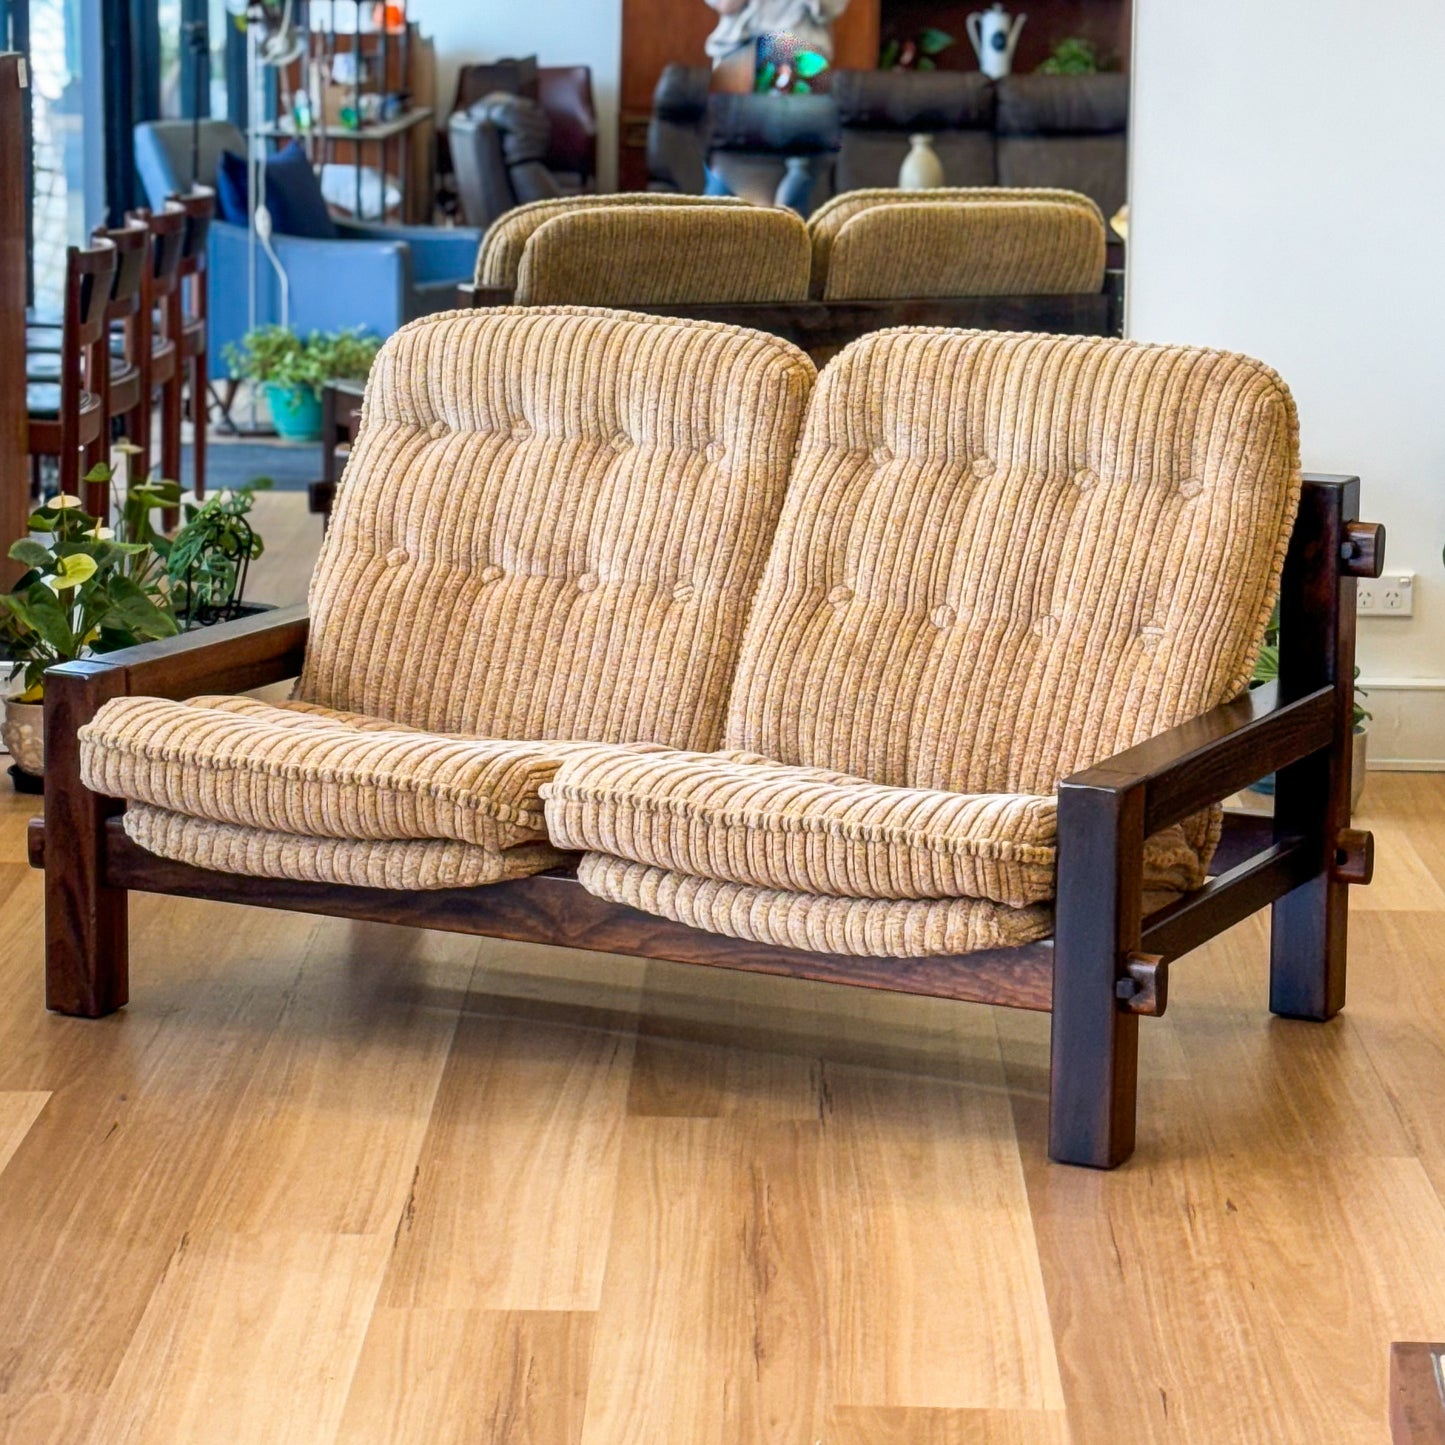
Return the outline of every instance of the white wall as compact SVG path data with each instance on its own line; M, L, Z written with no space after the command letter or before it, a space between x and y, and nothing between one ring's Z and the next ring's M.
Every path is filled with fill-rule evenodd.
M1372 761L1445 765L1445 262L1445 3L1430 0L1136 0L1128 314L1130 335L1145 339L1203 343L1255 354L1281 372L1299 403L1305 468L1361 475L1363 518L1387 524L1387 565L1418 573L1414 620L1360 620L1362 686L1375 680Z
M599 179L602 190L615 186L616 130L620 68L621 0L480 0L409 0L408 13L435 42L438 61L438 95L447 107L454 92L456 70L462 63L536 54L543 65L589 64L599 116Z

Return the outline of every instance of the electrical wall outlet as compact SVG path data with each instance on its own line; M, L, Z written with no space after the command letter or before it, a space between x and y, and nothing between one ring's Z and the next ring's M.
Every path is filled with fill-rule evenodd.
M1363 579L1357 583L1357 616L1407 618L1413 617L1415 573L1387 573L1376 579Z

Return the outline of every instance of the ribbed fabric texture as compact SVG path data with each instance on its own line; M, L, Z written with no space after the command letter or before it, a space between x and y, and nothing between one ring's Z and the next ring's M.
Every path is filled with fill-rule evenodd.
M296 834L346 839L449 839L496 851L546 837L538 791L560 763L566 745L459 738L373 725L366 727L313 711L296 712L240 697L184 703L146 697L121 697L106 703L80 732L82 781L94 791L213 821Z
M1013 295L1017 296L1099 293L1105 275L1105 236L1102 219L1096 209L1062 201L997 201L991 203L923 201L864 209L843 226L833 242L823 294L828 301Z
M701 750L716 747L740 638L779 511L814 371L804 354L776 337L713 324L582 310L507 309L446 314L406 326L385 344L371 374L361 426L311 588L311 635L298 697L327 707L395 720L429 731L495 738L648 741Z
M844 771L887 786L970 793L1054 793L1061 778L1231 699L1247 685L1273 603L1300 490L1296 411L1275 373L1240 355L1095 338L910 329L876 333L850 345L827 369L815 393L784 511L742 648L723 744L786 763Z
M551 198L527 203L507 211L488 228L479 247L475 278L477 286L513 288L517 285L519 266L528 241L535 230L546 221L563 214L621 206L742 206L746 203L735 197L712 197L652 192L623 192L592 195Z
M601 852L670 870L769 888L877 899L986 898L1019 907L1052 897L1056 801L1054 797L982 796L886 787L826 770L790 768L746 755L650 754L636 757L596 748L575 754L543 790L548 834L558 847Z
M640 205L566 211L544 221L528 239L519 264L514 298L519 305L658 306L663 305L785 303L807 299L812 249L803 220L791 209L748 206L644 206Z
M526 843L501 852L448 840L373 841L304 836L214 822L132 802L122 817L125 831L138 845L160 856L219 872L348 886L404 890L425 890L474 887L537 873L567 860L545 843Z
M1047 937L1052 927L1053 906L1044 904L1017 910L979 899L913 900L866 900L772 890L675 872L589 852L578 866L579 880L594 895L690 926L758 943L836 954L899 958L964 954L982 949L1012 947Z
M833 245L843 228L857 215L880 208L936 203L954 207L964 204L987 206L1002 202L1050 203L1082 209L1102 219L1095 202L1078 192L1053 188L949 187L926 190L906 191L893 188L862 188L841 193L825 203L812 213L807 222L812 252L810 295L821 300L827 286ZM914 269L921 271L921 266L914 260Z
M770 763L573 757L545 790L553 839L592 847L580 877L603 896L734 936L832 952L911 956L1019 944L1047 933L1056 787L1063 777L1228 700L1246 686L1271 607L1299 495L1297 422L1289 393L1272 371L1237 355L1085 338L907 330L874 334L852 345L826 370L814 396L782 518L743 645L722 746ZM1154 896L1201 885L1219 830L1214 812L1163 832L1146 846L1145 886ZM828 772L868 779L855 792Z

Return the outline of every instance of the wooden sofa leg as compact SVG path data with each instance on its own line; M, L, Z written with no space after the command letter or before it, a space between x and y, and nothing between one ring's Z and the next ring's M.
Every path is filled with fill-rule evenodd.
M1134 1148L1137 1082L1138 1017L1120 1002L1120 986L1140 937L1144 796L1142 788L1116 790L1063 784L1059 798L1059 883L1055 929L1049 1128L1049 1158L1061 1163L1111 1169L1127 1160Z
M82 661L50 674L46 681L45 718L46 781L45 818L46 1006L54 1011L94 1019L121 1008L128 1000L128 923L127 892L102 886L105 823L117 804L86 789L80 782L77 731L104 701L124 691L124 673Z

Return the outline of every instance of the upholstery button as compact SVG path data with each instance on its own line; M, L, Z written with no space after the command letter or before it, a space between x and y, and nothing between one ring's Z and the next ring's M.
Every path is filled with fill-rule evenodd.
M726 448L721 442L713 441L704 450L704 457L710 463L715 464L721 461L726 454Z
M693 598L696 592L695 585L689 582L677 584L672 593L673 600L679 603L685 603Z
M514 423L511 429L511 435L514 440L526 440L532 436L532 427L524 420L519 420Z
M1036 618L1030 625L1030 630L1037 636L1043 638L1050 638L1058 631L1059 621L1056 616L1046 613Z
M992 476L996 470L996 464L991 458L983 456L974 459L970 465L969 470L975 478L982 480Z
M1087 467L1076 472L1073 479L1076 486L1083 490L1090 489L1098 483L1099 479L1098 473Z
M442 420L437 420L428 428L429 434L432 438L437 439L443 438L449 434L450 429L446 422Z
M1191 477L1183 480L1179 485L1178 491L1187 499L1191 499L1199 495L1203 490L1203 484L1199 479Z
M580 575L577 579L576 584L579 591L586 593L595 590L599 584L599 579L596 573L589 572Z
M403 547L398 546L391 549L385 554L385 561L388 566L393 567L402 565L410 561L410 553Z
M1156 624L1146 624L1140 630L1139 635L1141 644L1144 651L1151 653L1157 649L1164 635L1164 628Z
M633 445L632 439L625 432L618 432L613 437L611 441L611 445L613 449L619 452L625 451Z
M499 565L491 564L483 568L478 574L478 581L482 584L488 584L500 579L504 575L503 570Z
M851 601L854 595L852 589L845 585L839 584L832 588L828 594L827 600L835 606L841 606Z
M951 606L944 604L934 609L930 615L930 619L936 628L945 629L952 627L957 619L955 609Z
M871 456L872 461L879 466L886 465L894 460L893 453L887 448L882 445L873 449Z

